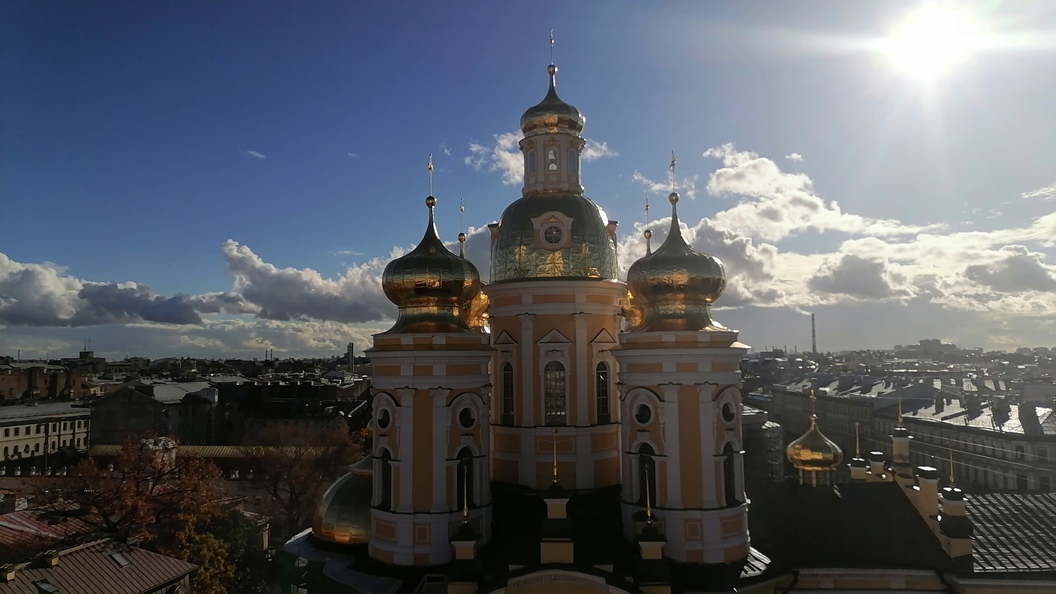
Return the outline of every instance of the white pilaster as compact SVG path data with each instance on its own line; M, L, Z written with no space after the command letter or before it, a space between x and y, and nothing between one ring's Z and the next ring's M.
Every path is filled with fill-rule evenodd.
M715 413L712 398L714 386L706 385L698 385L698 392L700 407L701 446L703 451L701 472L703 481L703 495L705 508L714 508L720 506L715 491L715 462L713 454L715 453Z
M661 500L658 496L657 507L677 509L682 507L681 495L680 456L682 446L679 440L679 410L678 393L681 386L677 384L668 384L661 387L664 400L663 404L664 424L664 449L662 453L666 455L667 473L666 499Z

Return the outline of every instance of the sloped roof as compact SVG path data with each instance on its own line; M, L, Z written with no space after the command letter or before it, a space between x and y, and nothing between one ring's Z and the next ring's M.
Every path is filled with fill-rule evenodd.
M1032 494L1008 493L970 495L967 507L969 517L974 525L973 555L975 572L1036 572L1041 571L1056 572L1056 493Z
M18 570L13 581L0 582L0 594L40 594L35 582L46 580L64 594L139 594L149 592L176 581L195 570L197 565L135 547L108 541L102 541L67 550L62 554L57 565L53 567L42 566L38 563ZM111 555L119 553L129 562L122 567Z

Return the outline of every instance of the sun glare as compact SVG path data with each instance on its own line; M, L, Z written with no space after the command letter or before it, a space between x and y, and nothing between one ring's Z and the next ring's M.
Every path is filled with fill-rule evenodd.
M926 6L908 15L893 27L881 44L882 52L892 67L908 76L925 81L934 80L952 71L966 61L981 47L985 34L981 23L962 7L942 6Z

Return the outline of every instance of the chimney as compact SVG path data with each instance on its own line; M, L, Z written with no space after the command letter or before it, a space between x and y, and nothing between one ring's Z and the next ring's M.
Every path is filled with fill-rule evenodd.
M16 577L17 573L17 569L15 564L4 564L0 566L0 582L9 582L13 581Z
M914 502L919 512L923 515L925 519L937 519L938 513L938 472L936 468L922 465L917 467L916 472L917 484L913 487L914 495Z
M885 461L883 452L877 451L869 452L869 472L875 479L882 480L886 480L885 473Z
M55 567L59 565L60 557L60 553L56 550L48 550L44 555L44 563L46 567Z
M939 522L940 541L944 549L952 559L972 554L972 535L974 531L973 525L966 513L966 502L962 491L952 484L942 489L941 502L942 506Z

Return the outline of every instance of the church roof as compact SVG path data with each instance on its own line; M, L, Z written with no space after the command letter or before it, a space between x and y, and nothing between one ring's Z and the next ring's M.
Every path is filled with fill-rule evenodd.
M968 496L968 515L974 525L973 555L975 572L1056 572L1056 493L1031 494L1013 493L992 493Z

